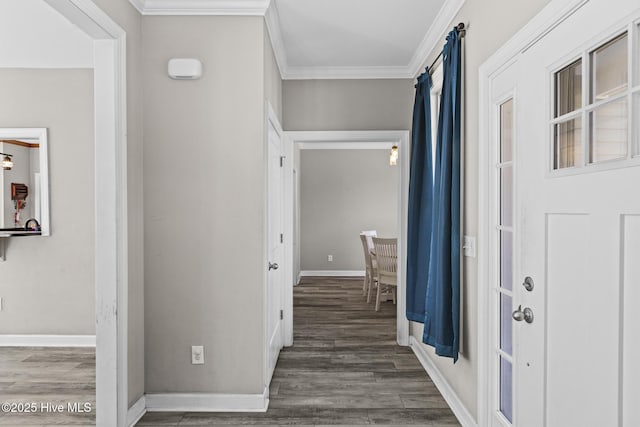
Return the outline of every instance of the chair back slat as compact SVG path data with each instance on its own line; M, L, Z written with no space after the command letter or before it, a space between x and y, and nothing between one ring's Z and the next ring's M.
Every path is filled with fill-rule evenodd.
M372 263L372 258L369 249L366 237L364 234L360 234L361 243L362 243L365 261L365 264L367 268L371 269L373 268Z
M397 239L394 238L390 239L373 237L373 240L375 256L377 263L377 268L380 273L390 273L395 274L397 271Z

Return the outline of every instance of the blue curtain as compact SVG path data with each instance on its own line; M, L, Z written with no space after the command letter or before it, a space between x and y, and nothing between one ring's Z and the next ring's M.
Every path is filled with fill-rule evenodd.
M460 140L461 116L461 56L459 34L455 29L449 33L443 52L443 70L444 80L441 98L436 145L433 199L432 232L427 289L426 295L423 342L434 347L437 355L453 358L457 362L459 345L460 273Z
M431 228L433 195L432 140L430 93L432 84L428 70L417 79L413 116L408 210L407 273L406 283L407 295L406 315L409 320L424 323L425 299L428 276L429 263L424 261L430 259L431 239Z

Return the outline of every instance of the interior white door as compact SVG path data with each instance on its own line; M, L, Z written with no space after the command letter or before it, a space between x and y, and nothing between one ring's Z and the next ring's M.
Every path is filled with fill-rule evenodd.
M516 205L517 251L514 290L514 312L514 425L521 427L593 427L616 426L631 427L640 425L640 371L637 366L640 355L640 316L636 309L640 301L640 213L638 131L640 107L638 2L634 1L591 0L523 53L518 60L516 119ZM523 284L527 276L532 279L533 289L527 290Z
M284 257L283 232L283 200L284 178L282 164L284 158L283 154L282 130L276 119L270 115L268 122L267 155L268 161L267 203L268 215L267 223L268 233L267 241L268 251L268 273L266 294L267 304L267 336L268 356L267 365L268 373L267 384L271 380L283 342L282 312L283 308L284 268L282 268Z

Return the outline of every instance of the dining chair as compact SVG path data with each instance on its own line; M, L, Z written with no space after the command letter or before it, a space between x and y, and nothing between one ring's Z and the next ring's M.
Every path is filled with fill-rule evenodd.
M366 267L364 280L363 287L363 295L366 295L367 304L371 299L371 290L375 283L377 283L377 274L376 269L372 255L368 245L366 237L364 234L360 234L360 237L363 249Z
M376 305L375 310L379 311L380 303L381 292L386 291L392 293L393 303L396 304L397 274L397 238L380 238L374 237L372 239L374 247L374 255L377 266L376 270L377 280L377 288Z
M376 230L364 230L366 231L361 231L360 235L365 237L366 241L367 247L365 255L365 263L366 261L367 253L371 254L370 253L374 251L373 245L372 238L377 236ZM366 295L367 291L367 279L365 273L365 280L363 284L363 295ZM375 260L372 260L374 270L375 268ZM372 273L372 277L375 279L376 278L375 273ZM369 297L367 297L367 302L369 302Z

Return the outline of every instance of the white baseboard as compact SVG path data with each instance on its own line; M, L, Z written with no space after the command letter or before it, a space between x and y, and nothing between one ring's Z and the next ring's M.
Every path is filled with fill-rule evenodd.
M126 425L129 427L134 427L137 422L146 414L146 399L144 395L141 397L128 409Z
M96 335L0 335L0 347L96 347Z
M354 270L320 270L318 271L301 271L300 274L301 277L364 277L366 271Z
M266 412L269 402L267 389L261 394L228 394L206 393L150 393L145 395L146 399L146 412L152 412L166 411L172 412Z
M477 424L473 417L446 380L442 374L432 361L425 349L423 344L418 341L414 336L410 336L410 346L416 356L434 383L460 423L464 427L477 427Z

